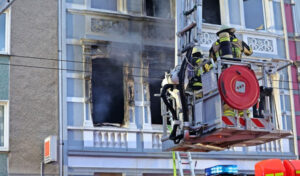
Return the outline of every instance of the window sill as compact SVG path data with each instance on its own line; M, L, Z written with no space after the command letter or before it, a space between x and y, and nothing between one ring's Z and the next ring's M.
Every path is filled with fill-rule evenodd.
M0 154L3 153L8 153L9 151L9 149L5 147L0 147Z

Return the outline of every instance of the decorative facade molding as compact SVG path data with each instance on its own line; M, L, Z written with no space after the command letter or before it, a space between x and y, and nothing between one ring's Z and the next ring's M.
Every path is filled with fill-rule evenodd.
M214 42L218 39L216 34L215 32L203 31L200 36L200 42L201 46L207 47L211 47Z
M244 35L244 40L253 50L253 52L267 54L277 55L278 53L277 49L277 45L276 38L262 37L246 35Z
M105 19L91 18L91 27L90 25L91 32L98 33L112 33L110 32L116 33L123 34L127 33L128 30L126 26L126 22L120 21L109 20Z

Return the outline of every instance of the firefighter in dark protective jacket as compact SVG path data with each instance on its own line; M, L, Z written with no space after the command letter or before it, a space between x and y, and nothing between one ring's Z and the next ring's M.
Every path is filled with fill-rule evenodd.
M192 53L192 64L194 68L194 74L190 81L190 87L194 90L200 90L202 87L201 75L203 74L203 70L200 66L203 60L203 56L199 48L195 47L194 46Z
M217 35L219 38L216 42L215 41L209 51L209 53L210 57L214 59L214 61L216 61L218 57L235 58L242 58L242 56L243 52L246 56L250 56L253 53L251 47L250 47L243 41L238 39L235 35L235 28L227 27L228 26L223 26L220 31L217 32Z
M227 27L228 26L223 26L220 31L216 33L219 39L215 42L213 44L209 51L209 56L214 59L215 62L219 56L222 60L222 58L233 58L241 59L243 53L247 56L251 56L253 52L251 48L243 41L238 39L235 35L235 28ZM224 104L223 108L224 114L222 114L226 116L230 116L234 117L238 114L235 114L234 110L226 104ZM243 111L239 111L238 115L240 116L244 116L244 115ZM247 116L249 116L249 110L247 110Z

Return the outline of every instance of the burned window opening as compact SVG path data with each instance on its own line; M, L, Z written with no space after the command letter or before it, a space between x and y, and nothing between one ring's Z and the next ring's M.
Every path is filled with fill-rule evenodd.
M220 5L219 0L203 0L203 23L217 24L219 25L221 24L220 9Z
M169 18L171 17L170 6L170 1L168 0L145 0L146 8L146 15L149 16L165 18Z
M123 69L122 64L116 64L121 62L113 59L106 59L98 58L92 60L92 106L93 104L92 113L93 121L94 125L98 126L107 123L111 123L124 124L124 97L123 74Z
M150 100L150 104L151 120L152 124L162 124L161 107L160 97L155 96L155 94L160 94L161 84L161 82L164 77L165 72L169 70L174 67L174 53L171 51L164 51L164 54L159 55L155 56L151 56L151 58L148 58L149 66L149 84ZM161 80L159 79L157 78L161 78Z

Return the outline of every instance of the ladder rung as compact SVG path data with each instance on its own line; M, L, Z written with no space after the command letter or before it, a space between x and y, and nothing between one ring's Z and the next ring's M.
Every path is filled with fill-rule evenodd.
M187 32L195 27L196 27L196 22L192 22L192 23L185 27L180 31L176 34L180 37L182 36Z

